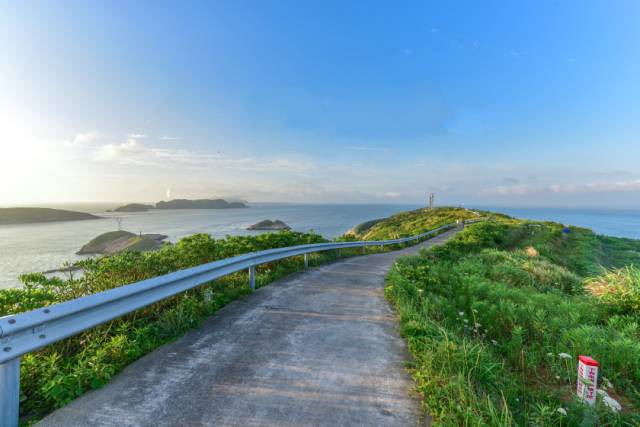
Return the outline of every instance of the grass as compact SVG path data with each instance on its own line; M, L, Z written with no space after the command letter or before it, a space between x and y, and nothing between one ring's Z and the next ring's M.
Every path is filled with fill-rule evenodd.
M237 273L195 288L35 352L23 356L21 366L21 417L23 424L30 424L89 390L101 387L126 366L147 353L197 327L208 317L225 305L250 294L247 273ZM121 253L79 262L85 273L80 276L70 273L66 279L46 277L38 272L21 276L24 287L17 289L0 290L0 316L18 313L69 300L186 268L245 253L266 249L328 241L317 234L283 231L255 236L241 236L213 239L209 235L199 234L183 238L174 245L165 245L159 251L142 253L128 250ZM301 256L257 266L256 287L264 286L283 276L302 269L304 264ZM309 262L312 266L338 258L362 254L359 248L310 254ZM444 219L436 219L442 212L433 211L434 221L444 225ZM368 247L367 252L379 252L379 247ZM354 237L345 237L339 240L352 240Z
M396 307L400 317L402 332L414 357L410 367L423 398L425 409L438 425L638 425L640 418L640 315L638 309L638 271L633 267L618 269L624 264L638 259L639 241L598 236L584 228L571 228L567 234L561 224L523 221L497 216L492 221L471 225L446 244L423 252L417 257L405 258L397 262L389 276L385 294ZM601 379L607 394L621 403L622 412L611 411L600 397L594 409L574 398L576 382L576 357L580 354L591 355L601 363ZM588 290L595 283L608 290L597 295Z
M250 293L247 273L237 273L203 285L27 355L23 356L21 366L21 418L24 423L31 423L89 390L101 387L127 365L163 344L174 340L189 330L197 327L209 316L226 304ZM84 270L82 277L48 278L39 273L27 274L21 277L24 287L0 291L0 316L22 312L91 294L185 268L244 253L265 249L326 241L322 236L287 231L256 236L233 237L217 240L203 234L190 236L154 252L143 253L127 251L115 255L87 260L81 263ZM262 265L257 268L256 286L261 287L283 276L303 268L302 257L294 257L281 261ZM333 251L310 255L310 264L314 265L342 256L352 255L360 251L341 250L340 255Z

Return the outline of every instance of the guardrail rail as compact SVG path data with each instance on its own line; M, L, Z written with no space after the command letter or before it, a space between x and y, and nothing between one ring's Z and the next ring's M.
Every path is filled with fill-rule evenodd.
M19 421L20 379L20 356L66 338L177 294L227 275L248 269L251 289L255 289L255 267L262 264L294 256L304 255L304 265L308 268L308 253L348 248L371 247L406 243L420 240L438 233L455 227L459 223L452 223L415 236L390 240L372 241L335 242L302 245L258 251L220 260L160 276L27 312L0 318L0 427L17 427Z

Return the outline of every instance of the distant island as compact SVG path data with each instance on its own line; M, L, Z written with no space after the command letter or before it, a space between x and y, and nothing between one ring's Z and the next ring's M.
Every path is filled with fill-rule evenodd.
M100 235L93 239L82 247L77 253L78 255L91 254L112 254L126 250L136 251L140 252L145 251L156 250L163 246L163 241L167 236L160 234L143 234L137 235L127 231L112 231Z
M57 222L62 221L90 220L95 219L101 219L102 217L86 213L80 212L46 208L21 208L0 208L0 225L31 223Z
M280 220L270 221L272 220L264 220L254 224L247 228L249 230L289 230L292 228Z
M154 209L154 206L152 205L143 204L139 203L131 203L123 206L117 207L119 208L114 209L114 212L145 212Z
M229 202L223 199L202 199L196 200L177 199L173 200L156 202L156 209L220 209L243 208L247 208L248 206L241 202Z

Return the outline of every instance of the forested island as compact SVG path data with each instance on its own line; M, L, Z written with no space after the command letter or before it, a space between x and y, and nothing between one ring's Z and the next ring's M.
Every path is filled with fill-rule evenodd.
M279 219L274 221L270 220L264 220L259 222L248 227L247 230L269 230L273 231L284 230L289 230L292 228Z
M0 208L0 225L50 222L69 221L84 220L101 219L101 217L87 213L49 208L25 207L17 207L15 208Z
M176 199L168 201L161 201L156 204L156 209L220 209L243 208L247 208L248 206L241 202L229 202L223 199L200 199L196 200L180 199Z
M154 206L152 205L143 204L139 203L131 203L123 206L117 207L119 208L114 209L114 212L145 212L154 209Z

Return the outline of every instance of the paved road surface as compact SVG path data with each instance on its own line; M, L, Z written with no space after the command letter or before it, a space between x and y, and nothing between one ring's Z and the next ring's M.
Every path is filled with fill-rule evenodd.
M189 333L174 343L163 346L129 366L102 389L88 393L41 421L40 426L355 426L413 426L428 423L420 418L419 401L412 393L414 383L403 367L407 356L393 312L383 296L385 274L397 256L416 253L420 248L442 242L453 234L453 230L417 246L389 253L350 258L286 277L222 309L199 329Z

